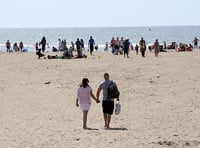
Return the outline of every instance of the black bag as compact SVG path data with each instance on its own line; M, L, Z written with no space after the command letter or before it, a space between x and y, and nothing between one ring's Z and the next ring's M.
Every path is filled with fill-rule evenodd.
M117 86L115 82L111 81L110 85L109 83L108 91L108 95L109 99L114 99L119 98L120 94L120 93Z

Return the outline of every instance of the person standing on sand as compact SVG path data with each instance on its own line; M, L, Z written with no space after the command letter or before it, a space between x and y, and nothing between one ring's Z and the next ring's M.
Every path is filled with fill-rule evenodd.
M102 103L103 113L105 125L104 127L106 128L110 128L111 117L113 113L114 109L114 99L110 98L107 97L109 97L108 92L108 88L111 82L109 79L109 75L108 73L104 73L104 80L106 80L102 82L99 86L96 94L97 98L98 101L99 99L99 98L101 90L103 90L103 99ZM117 98L117 101L119 101L119 98Z
M92 37L91 35L90 38L88 42L88 44L90 51L90 52L91 57L94 49L95 42L93 38Z
M84 50L85 51L84 43L83 39L80 40L81 44L81 50L83 51Z
M142 57L145 57L146 45L145 40L142 38L144 37L142 37L139 43L140 47L140 51L142 55Z
M83 111L83 129L88 129L87 124L87 117L89 109L91 105L91 102L90 95L96 102L97 103L101 102L96 98L92 92L92 88L90 87L88 83L89 83L89 82L88 78L84 78L83 77L82 82L80 86L77 91L76 106L81 108L80 109Z
M23 48L24 48L22 40L19 44L20 51L23 52Z
M112 54L114 54L115 50L115 38L113 36L110 42L110 43L112 50Z
M39 44L40 45L42 45L42 52L45 52L46 48L46 38L44 36Z
M121 37L120 42L120 47L123 51L124 45L124 41L123 37Z
M199 40L196 36L193 41L194 45L194 48L198 49L198 44Z
M77 57L80 58L82 57L82 52L81 43L78 37L77 40L75 44L76 44L77 53Z
M158 55L160 51L160 46L158 40L157 38L154 44L154 47L155 57L158 57Z
M126 39L124 43L124 58L126 54L127 56L127 58L129 58L128 53L129 55L129 50L130 44L129 39Z
M135 47L136 55L138 55L138 52L139 46L138 47L137 43Z
M117 56L119 52L120 42L119 37L117 37L117 39L115 41L115 53Z
M108 42L106 42L105 45L104 51L108 51Z
M9 40L7 40L6 45L6 51L8 52L12 51L9 49L11 48L11 44Z
M58 39L58 51L61 51L62 49L62 43L61 39Z

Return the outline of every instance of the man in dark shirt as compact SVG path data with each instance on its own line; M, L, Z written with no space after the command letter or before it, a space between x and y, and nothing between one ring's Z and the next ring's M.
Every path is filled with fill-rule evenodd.
M91 35L88 43L88 45L90 50L90 54L92 57L92 53L94 49L95 42L93 38L92 37Z

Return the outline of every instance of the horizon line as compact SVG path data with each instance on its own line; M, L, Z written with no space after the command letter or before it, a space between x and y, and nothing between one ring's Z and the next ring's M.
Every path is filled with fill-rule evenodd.
M65 26L52 27L48 26L50 27L0 27L0 29L46 29L61 28L130 28L145 27L196 27L200 26L200 25L159 25L161 26L157 25L152 25L146 26L148 25L143 25L139 26L140 25L136 26L69 26L63 27Z

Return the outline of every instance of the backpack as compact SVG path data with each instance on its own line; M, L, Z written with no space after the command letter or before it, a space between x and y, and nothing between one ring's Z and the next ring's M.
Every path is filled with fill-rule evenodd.
M112 99L119 98L120 94L120 93L117 87L116 82L115 84L112 80L110 84L109 83L108 92L108 99Z

